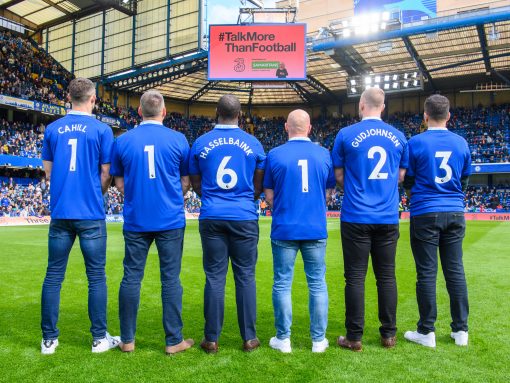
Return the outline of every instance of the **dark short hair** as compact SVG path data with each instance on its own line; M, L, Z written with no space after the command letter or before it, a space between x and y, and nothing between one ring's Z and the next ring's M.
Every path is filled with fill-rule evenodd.
M218 116L228 120L234 119L238 117L241 110L241 105L239 99L233 95L228 94L221 97L218 103L217 110Z
M95 94L95 88L94 84L91 80L84 78L76 78L70 82L68 89L69 95L72 103L82 104L86 102L91 96Z
M425 101L424 106L424 110L431 120L438 121L442 121L448 119L448 116L450 105L448 98L444 96L437 94L428 97Z

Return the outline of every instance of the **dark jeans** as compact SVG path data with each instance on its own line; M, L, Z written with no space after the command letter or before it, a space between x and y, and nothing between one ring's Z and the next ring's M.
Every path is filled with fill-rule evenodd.
M204 296L205 338L209 341L218 341L222 329L224 317L224 304L226 277L230 257L236 288L236 298L238 321L241 335L244 341L256 338L256 294L255 269L257 258L257 248L259 233L258 220L248 221L200 220L199 225L203 251L203 264L206 277Z
M49 227L48 246L49 253L47 270L42 290L41 317L41 326L44 339L50 340L58 338L59 332L57 325L59 315L60 295L61 287L64 280L69 255L77 235L79 237L80 247L84 258L88 283L88 312L91 323L90 330L94 340L104 338L106 334L107 324L106 306L107 302L107 291L105 271L106 253L106 240L107 236L105 220L66 220L52 219Z
M160 262L161 296L163 307L163 325L166 337L166 346L178 345L183 340L182 331L183 324L181 315L182 309L182 297L183 291L180 280L181 263L183 248L184 228L158 232L138 232L124 231L125 246L124 273L119 292L119 313L121 333L121 339L123 343L132 343L135 339L137 315L140 301L140 290L147 258L150 246L155 240L158 251Z
M352 341L361 340L364 328L364 306L365 280L368 267L369 254L372 256L372 264L377 283L379 316L381 324L380 333L383 338L395 337L396 328L397 288L395 274L395 264L396 248L399 235L399 224L362 224L350 223L341 221L341 232L344 263L344 275L346 280L345 293L346 317L345 325L347 332L346 337Z
M436 296L436 281L438 269L438 263L437 252L438 248L447 289L450 297L450 309L452 320L451 327L453 332L462 331L468 331L467 321L469 310L467 287L464 273L462 243L465 233L465 225L464 212L443 212L426 214L412 217L410 227L411 245L416 265L417 275L416 291L420 317L418 324L418 333L425 334L436 331L434 325L437 317Z

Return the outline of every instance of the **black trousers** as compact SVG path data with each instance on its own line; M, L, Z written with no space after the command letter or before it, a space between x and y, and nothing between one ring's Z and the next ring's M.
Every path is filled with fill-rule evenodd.
M236 289L236 298L238 323L242 340L250 340L256 338L256 293L255 270L257 259L257 247L259 235L258 220L244 221L200 220L199 229L201 236L203 252L203 265L206 276L204 295L205 339L209 341L218 341L222 329L224 317L224 305L226 276L228 269L229 259L231 260Z
M345 293L346 319L345 323L347 340L356 341L361 340L364 328L364 308L365 280L368 267L369 256L372 255L372 264L377 283L379 316L381 324L380 333L383 338L395 337L396 328L397 288L395 274L395 264L396 248L399 235L399 224L362 224L350 223L341 221L341 231L344 265L344 274L346 282Z
M436 281L438 269L438 259L437 254L438 250L450 300L450 310L452 319L451 326L452 331L469 331L467 322L469 310L467 288L462 258L463 257L462 244L465 233L465 223L464 212L442 212L425 214L411 217L410 231L411 239L411 245L416 265L417 275L416 291L420 317L417 327L419 333L426 334L435 331L435 322L437 317L436 296Z

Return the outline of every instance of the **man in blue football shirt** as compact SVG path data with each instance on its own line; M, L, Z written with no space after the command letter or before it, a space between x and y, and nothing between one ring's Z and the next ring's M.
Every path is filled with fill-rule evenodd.
M363 121L340 130L336 138L332 154L337 181L345 189L341 212L341 233L344 262L346 318L345 325L347 332L346 336L340 336L337 341L340 346L355 351L361 351L364 326L364 286L370 254L377 283L381 344L387 348L395 347L396 339L396 319L397 291L395 275L395 259L397 242L399 237L398 202L398 183L403 181L408 162L407 142L401 132L381 120L381 114L384 109L384 92L378 88L369 88L360 96L359 113Z
M270 151L267 157L264 178L264 191L267 203L273 207L271 237L271 241L273 253L274 281L272 294L275 317L276 336L270 339L270 347L285 353L292 352L290 339L292 320L292 308L291 291L294 268L297 252L301 250L309 291L310 330L312 341L312 352L324 352L329 345L325 336L328 320L328 294L325 276L326 269L325 254L327 239L326 206L326 191L335 187L333 168L329 151L311 142L308 136L311 130L309 114L302 110L295 110L289 114L285 127L289 137L288 142Z
M59 331L57 327L61 286L64 279L69 254L77 235L79 237L81 250L84 257L88 282L88 305L93 339L92 352L104 352L120 344L118 337L111 337L107 331L107 290L105 273L106 251L106 236L105 213L103 198L112 180L109 174L113 134L110 127L100 122L91 114L96 100L94 84L89 79L77 78L69 84L69 93L73 109L64 117L47 126L44 136L42 157L47 180L51 179L50 200L51 220L49 231L49 250L48 265L42 291L42 317L41 324L43 335L40 351L44 354L53 354L58 344Z
M448 99L440 95L433 95L426 99L424 106L424 119L428 127L427 131L412 138L409 142L409 167L404 184L411 198L411 222L410 227L411 245L416 265L417 275L416 291L420 318L417 324L417 331L408 331L403 335L410 341L429 347L436 347L434 323L437 317L436 296L436 282L438 266L437 253L438 249L447 288L450 297L451 325L451 336L459 346L468 346L468 295L462 259L463 255L462 244L465 233L464 204L464 193L471 170L471 160L469 147L465 139L447 130L446 125L450 117Z
M150 246L155 241L159 253L163 306L163 325L166 337L166 354L174 354L189 349L193 344L193 339L184 340L182 334L182 288L179 277L181 269L185 223L184 201L183 196L190 187L188 172L189 145L184 135L164 126L163 121L166 115L164 100L158 91L148 91L141 96L139 112L143 119L142 123L136 128L117 138L113 146L111 173L115 178L115 183L120 192L124 194L124 231L125 246L124 273L119 292L119 312L121 332L121 350L125 352L134 351L137 314L139 305L141 283Z
M258 140L238 127L238 122L241 112L240 102L235 96L225 95L219 101L217 108L218 122L214 129L197 139L191 149L189 170L192 186L196 193L202 197L199 226L203 250L203 261L206 280L204 295L205 337L201 344L202 349L210 354L218 351L218 340L222 329L224 314L224 301L226 277L230 258L235 281L238 322L245 352L259 348L260 343L256 336L256 300L255 267L257 259L257 246L259 234L257 206L255 201L261 193L265 162L265 154L262 146Z

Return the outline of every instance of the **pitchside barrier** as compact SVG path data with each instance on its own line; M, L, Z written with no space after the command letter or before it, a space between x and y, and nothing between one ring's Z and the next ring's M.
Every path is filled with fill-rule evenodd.
M0 227L11 226L23 226L44 225L48 225L51 220L49 216L43 216L41 217L0 217ZM465 213L466 220L475 221L505 221L510 222L510 213ZM123 215L106 215L106 223L123 223ZM336 211L328 211L326 214L328 218L340 218L340 212ZM199 218L199 213L186 213L186 220L195 220ZM406 220L410 218L409 212L402 212L401 219ZM271 215L269 211L262 213L262 216L270 217Z

